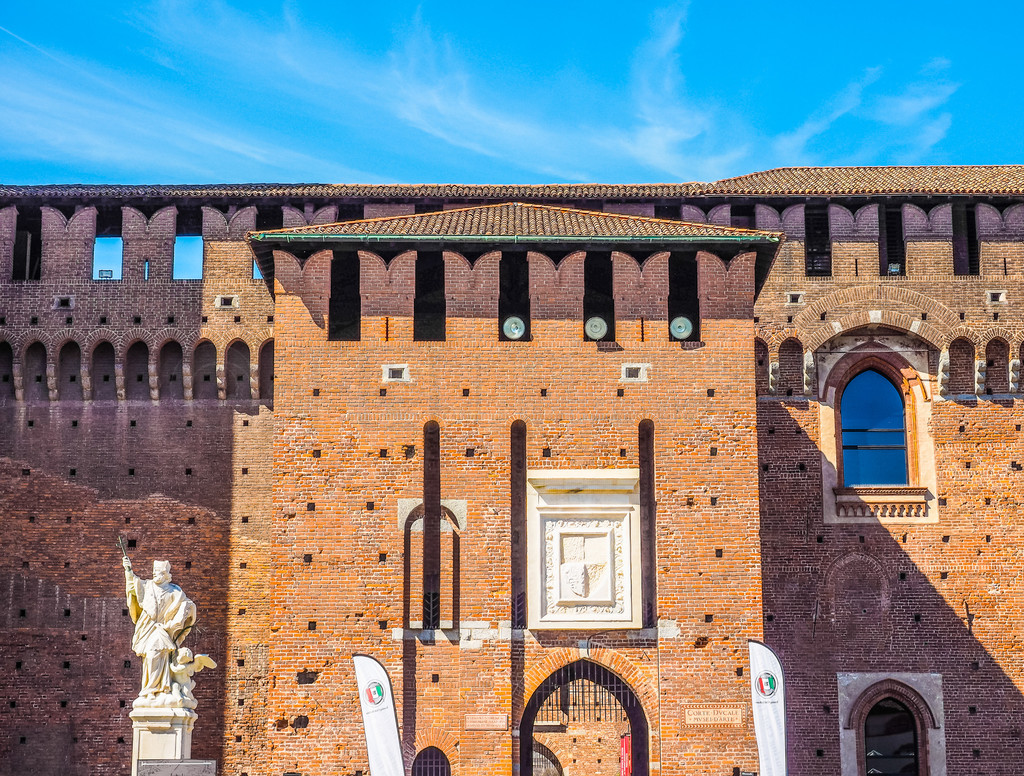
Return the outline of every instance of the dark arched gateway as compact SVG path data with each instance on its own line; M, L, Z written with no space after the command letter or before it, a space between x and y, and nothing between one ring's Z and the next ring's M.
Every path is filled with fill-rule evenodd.
M451 769L449 761L444 752L435 747L426 747L417 754L412 767L412 776L451 776Z
M575 729L577 738L591 724L607 735L608 725L618 723L630 757L632 776L647 776L649 759L648 742L648 723L640 701L630 686L619 676L604 666L588 660L580 660L560 668L541 683L525 707L520 727L520 776L542 776L534 771L534 734L545 735L544 731L563 732ZM622 748L620 738L608 742L617 752Z

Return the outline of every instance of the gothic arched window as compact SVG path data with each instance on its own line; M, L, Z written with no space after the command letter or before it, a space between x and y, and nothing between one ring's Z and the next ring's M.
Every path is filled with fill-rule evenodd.
M843 483L844 487L891 485L908 485L908 470L905 407L902 394L889 379L873 368L859 373L848 382L842 392L840 409L842 436L842 461Z
M864 722L864 772L882 776L912 774L916 776L919 772L918 725L913 713L902 703L891 697L886 697L874 705L868 713Z

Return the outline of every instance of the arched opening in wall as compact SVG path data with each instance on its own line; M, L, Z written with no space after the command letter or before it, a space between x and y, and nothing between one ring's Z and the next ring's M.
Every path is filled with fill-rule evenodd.
M183 350L180 343L172 340L165 343L160 350L159 361L159 393L161 399L184 400L183 365Z
M403 582L403 625L415 629L458 628L460 615L461 544L462 526L453 512L445 507L440 507L440 519L426 520L426 506L422 504L413 508L404 521Z
M115 371L116 355L113 345L106 340L97 344L92 351L91 379L93 388L93 401L112 401L117 399Z
M37 341L31 344L25 352L24 361L24 395L26 401L49 401L49 396L46 375L46 361L47 357L45 345Z
M81 378L81 351L77 342L69 341L62 346L58 358L58 398L62 401L81 401L83 397Z
M145 342L138 340L131 345L126 352L124 364L125 398L130 401L146 400L150 398L148 379L149 375L149 349Z
M800 342L794 338L789 338L781 344L779 354L779 393L786 396L803 395L803 348Z
M975 349L973 343L965 338L958 338L949 345L949 393L954 395L965 394L975 394Z
M1005 394L1009 392L1009 356L1010 348L1008 343L1000 338L994 338L987 344L985 356L986 360L986 368L985 391L986 395Z
M920 773L917 728L917 723L913 714L904 704L889 696L875 704L868 713L863 726L864 752L863 772L867 774L916 774Z
M426 747L417 754L412 767L412 776L451 776L451 765L445 753L436 747Z
M570 748L578 753L576 767L580 773L607 771L605 763L619 763L618 771L622 773L623 759L629 759L629 772L634 776L646 776L648 772L648 722L640 701L630 686L619 676L604 666L589 660L580 660L560 668L543 681L526 704L520 726L520 771L523 776L538 776L534 768L534 742L551 751L565 751Z
M533 755L532 760L533 776L563 776L563 770L561 764L554 752L549 749L538 741L534 739L533 744Z
M230 399L251 399L250 371L250 350L247 344L241 341L235 341L228 348L225 355L225 385L226 397Z
M761 339L755 339L755 386L757 395L766 395L769 391L769 353L767 345Z
M842 724L841 739L850 743L853 737L856 741L856 768L859 776L871 774L913 774L917 776L927 776L934 772L944 772L944 732L930 704L938 703L941 709L941 697L927 691L927 686L911 685L889 677L871 685L855 699ZM928 701L921 693L923 689L927 693Z
M5 342L0 342L0 407L12 402L15 398L14 381L14 363L13 350L9 343Z
M843 387L839 402L842 449L842 474L844 487L895 485L908 485L908 471L905 407L900 390L884 375L873 369L866 369L855 376Z
M194 382L193 395L194 400L217 399L218 393L216 379L216 363L217 355L215 346L209 341L202 341L195 349L193 359L193 378Z
M260 399L267 403L272 403L274 396L274 341L271 339L265 342L261 347L258 355L259 361L259 387Z

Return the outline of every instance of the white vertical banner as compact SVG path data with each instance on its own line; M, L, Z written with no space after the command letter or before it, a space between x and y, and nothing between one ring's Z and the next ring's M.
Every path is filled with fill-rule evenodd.
M748 639L750 663L752 714L759 755L759 776L787 776L787 749L785 703L785 685L781 663L773 650L761 642Z
M357 654L353 658L358 688L371 776L404 776L405 770L392 685L386 669L379 661L367 655Z

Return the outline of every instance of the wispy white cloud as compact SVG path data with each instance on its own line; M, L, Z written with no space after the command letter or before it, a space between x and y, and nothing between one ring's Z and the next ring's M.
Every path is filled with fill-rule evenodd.
M21 42L20 54L0 53L0 150L10 158L62 159L179 178L213 179L235 177L220 171L242 170L246 176L374 181L388 178L383 165L402 165L402 159L422 153L492 160L503 170L521 170L532 178L578 181L623 179L708 180L777 165L912 161L926 156L946 137L953 120L948 103L959 86L948 78L952 63L935 58L909 79L874 66L863 70L787 131L766 133L753 116L730 106L727 92L712 95L689 87L684 63L691 60L686 3L651 12L649 34L633 50L626 95L613 108L602 106L575 115L546 108L526 91L504 90L501 82L478 75L450 36L438 34L417 14L385 46L372 51L328 24L308 22L290 3L266 16L217 0L201 5L190 0L158 0L128 17L146 38L137 48L167 77L149 82L45 49L1 28ZM355 137L361 145L332 142L333 137Z
M793 131L778 136L774 139L773 148L775 155L779 158L789 160L785 163L798 165L810 163L808 147L810 142L828 133L840 119L856 110L862 105L865 91L870 85L878 81L881 76L881 69L877 67L867 69L857 80L849 84Z
M21 38L17 39L47 59L10 55L0 58L0 77L6 85L0 92L0 147L6 157L47 161L74 161L80 166L95 164L118 170L148 169L173 178L207 180L224 176L224 171L240 167L258 176L273 172L288 180L298 171L313 172L339 179L360 175L364 180L372 176L255 138L247 130L234 126L226 126L183 103L152 93L125 73L106 72L103 68L48 52Z
M705 179L718 177L736 161L744 157L748 151L741 139L731 145L714 141L713 132L724 119L710 108L701 106L686 96L684 77L680 63L689 3L657 11L652 15L651 34L635 51L631 88L636 109L630 127L609 130L616 138L618 148L650 169L680 179Z

